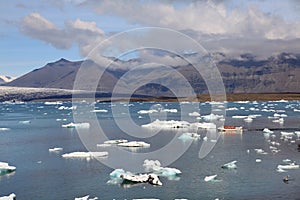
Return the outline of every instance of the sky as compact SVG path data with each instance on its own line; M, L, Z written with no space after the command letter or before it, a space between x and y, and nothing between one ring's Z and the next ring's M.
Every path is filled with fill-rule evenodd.
M2 0L0 4L0 43L1 47L0 60L0 75L18 77L43 66L49 62L53 62L63 58L74 61L84 59L97 44L115 34L135 28L150 27L157 27L168 28L186 34L200 44L209 52L221 52L231 56L237 56L244 53L252 53L258 57L265 58L282 52L295 53L300 53L300 0L250 0L246 1L234 0L193 0L189 1L169 0L115 0L33 0L29 1L15 0L6 1Z

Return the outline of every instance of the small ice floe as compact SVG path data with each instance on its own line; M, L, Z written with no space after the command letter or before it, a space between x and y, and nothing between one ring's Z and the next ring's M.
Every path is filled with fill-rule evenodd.
M194 117L199 117L200 115L200 113L195 111L196 112L188 113L189 116Z
M100 147L111 147L113 145L111 144L98 144L95 146Z
M285 162L283 163L289 163L293 161L289 159L285 159L281 161Z
M277 168L276 171L280 173L282 173L287 172L287 171L280 168Z
M54 147L56 148L51 148L50 147L49 152L53 152L57 153L63 150L63 148L59 147Z
M162 167L160 162L157 160L150 160L146 159L143 164L144 167L146 172L152 172L160 176L169 177L173 177L178 175L182 173L181 172L179 169L167 167Z
M128 142L118 143L117 146L126 147L142 147L146 148L150 147L150 144L142 141L132 141Z
M281 136L285 137L288 136L294 136L294 132L287 132L281 131Z
M249 116L245 116L235 115L231 117L234 119L244 119L248 117Z
M94 109L96 110L92 110L91 112L96 113L106 113L109 111L105 109Z
M156 120L148 124L141 125L142 128L155 129L167 130L182 129L186 128L186 129L190 127L190 123L186 121L180 121L170 120L168 121L156 119Z
M289 163L291 164L282 165L278 165L277 168L280 169L286 170L289 169L299 169L299 165L294 163Z
M20 124L30 124L32 122L29 120L22 120L24 121L19 121Z
M16 167L14 166L9 166L9 164L5 162L0 162L0 175L2 175L10 173L15 171L16 169Z
M0 131L7 131L12 130L10 128L0 127Z
M248 123L252 122L253 120L253 118L249 117L245 118L244 117L244 121Z
M274 132L267 128L264 128L263 131L265 133L269 133L270 134L274 133Z
M182 135L177 138L184 141L189 140L198 140L200 137L200 135L196 133L183 133Z
M295 131L296 136L299 138L300 138L300 131Z
M97 200L98 198L99 197L89 198L89 195L87 195L83 197L78 197L74 199L77 200Z
M260 159L256 159L255 162L257 163L261 163L263 161Z
M61 106L57 109L60 110L76 110L77 108L77 106L65 107L67 106Z
M239 109L235 107L229 107L231 108L227 108L226 111L234 111Z
M0 200L15 200L16 199L16 195L13 193L9 194L11 195L5 196L0 197Z
M237 161L236 160L225 164L221 166L221 168L226 169L237 169L237 164L236 166Z
M280 124L284 123L284 118L281 118L271 121L275 123L280 123Z
M203 116L202 115L202 119L205 121L209 121L208 122L222 119L224 117L222 115L218 115L211 113L211 114Z
M88 129L90 126L90 124L86 122L82 123L75 123L71 122L71 123L60 126L63 128L73 128Z
M108 140L103 143L106 144L115 144L124 143L128 142L128 140L122 139L117 139L115 140Z
M204 179L205 182L215 181L217 176L217 174L214 175L206 176Z
M284 117L288 117L287 116L286 114L280 114L276 113L272 116L277 117L282 117L280 118Z
M265 155L269 153L266 152L262 149L254 149L257 154L260 154Z
M104 157L108 156L108 152L104 151L105 152L77 152L67 153L62 155L63 158L73 158L86 159L88 160L92 158L103 157Z

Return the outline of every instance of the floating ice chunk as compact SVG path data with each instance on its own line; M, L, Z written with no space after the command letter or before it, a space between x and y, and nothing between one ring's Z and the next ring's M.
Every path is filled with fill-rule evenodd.
M287 172L287 171L280 168L277 168L276 171L280 173Z
M67 106L61 106L57 109L60 110L76 110L77 108L77 106L65 107Z
M263 161L260 159L256 159L255 162L257 163L261 163Z
M161 121L158 119L156 119L156 120L148 124L145 124L140 127L146 128L153 129L172 130L175 129L188 128L190 127L190 123L186 121L177 121L173 120L167 121Z
M200 115L200 113L198 112L191 112L193 113L189 113L188 115L194 117L199 117Z
M16 167L14 166L9 166L9 164L5 162L0 162L0 175L2 175L10 173L15 171L16 169Z
M225 109L228 111L230 111L238 110L238 108L234 107L233 107Z
M60 105L63 103L60 101L56 101L52 102L44 102L44 105Z
M89 198L89 195L86 196L82 197L78 197L74 199L77 200L97 200L98 198L99 197Z
M88 159L96 157L104 157L108 156L108 152L104 152L106 151L102 152L77 152L67 153L62 155L63 158L84 158Z
M253 121L254 120L250 117L246 117L248 118L244 118L244 121L249 123Z
M150 147L150 144L147 143L142 141L132 141L128 142L119 143L116 145L123 147L146 147L144 148Z
M71 123L60 126L63 128L76 128L85 129L89 129L90 125L90 124L86 122L82 123L75 123L71 122Z
M161 186L162 184L162 183L159 179L159 177L155 174L141 174L137 175L127 174L123 174L119 176L126 181L130 181L134 183L149 183L153 185L157 185Z
M63 148L57 147L53 148L51 148L50 147L49 152L59 152L63 150Z
M300 131L295 131L295 135L296 134L299 139L300 137Z
M211 176L206 176L204 179L205 183L206 182L212 181L216 179L217 175L209 175Z
M161 199L149 198L145 198L141 199L132 199L135 200L159 200Z
M237 119L243 119L248 117L249 116L244 116L234 115L236 116L232 116L232 118Z
M265 128L264 127L263 132L271 134L274 133L274 132L267 128Z
M183 134L177 138L184 141L187 140L196 140L200 138L200 135L196 133L185 133Z
M19 121L20 124L30 124L32 122L29 120L22 120L24 121Z
M141 110L136 113L140 114L149 114L156 113L159 111L152 109L150 110Z
M237 169L237 164L236 166L237 161L236 160L231 162L230 162L223 165L221 168L226 169Z
M108 111L109 110L103 109L97 109L99 110L96 109L91 111L91 112L98 113L107 113Z
M203 116L202 115L203 120L207 121L211 121L218 120L224 117L222 115L218 115L211 113L211 114Z
M266 152L262 149L254 149L257 154L263 154L264 155L269 153Z
M288 159L281 160L285 163L290 163L292 161L289 159Z
M12 193L8 196L6 196L0 197L0 200L15 200L16 199L16 195L13 193Z
M294 132L287 132L281 131L281 136L285 136L283 137L288 136L294 136Z
M158 175L167 177L176 176L182 173L181 172L179 169L167 167L161 167L161 163L157 160L150 160L146 159L144 162L143 166L144 166L146 171L148 172L152 172Z
M284 119L282 118L280 118L276 120L271 121L275 123L280 123L280 124L284 123Z
M0 131L8 131L12 129L8 128L2 127L1 126Z
M117 139L115 140L109 140L104 142L104 144L115 144L124 143L128 142L128 140L122 139Z
M298 165L294 163L289 163L291 164L283 165L278 165L277 168L280 169L286 170L287 169L299 169L299 165Z

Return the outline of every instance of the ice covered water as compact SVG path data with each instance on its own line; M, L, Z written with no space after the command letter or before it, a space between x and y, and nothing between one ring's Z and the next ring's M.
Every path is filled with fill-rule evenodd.
M235 199L274 199L282 197L286 199L296 199L299 195L300 184L299 153L297 149L299 142L300 101L284 101L280 102L228 102L226 116L211 115L212 104L208 103L201 103L199 108L191 102L180 103L160 103L162 112L151 113L151 109L157 109L156 103L142 103L122 104L123 107L128 108L133 121L139 126L155 122L156 113L167 115L165 119L159 119L159 126L168 126L167 121L172 121L180 127L189 126L189 130L183 130L176 137L176 131L167 128L163 129L156 135L150 137L138 138L126 134L114 123L114 118L126 120L128 116L118 113L113 117L111 110L120 103L96 103L95 108L87 111L96 116L107 137L104 141L97 138L97 129L92 122L88 128L80 129L94 136L92 152L108 152L108 155L100 159L107 160L111 159L109 152L115 147L127 151L125 147L116 147L119 140L135 141L142 141L151 145L147 148L140 148L131 154L147 153L163 148L173 140L178 142L178 148L184 148L188 143L177 138L184 133L191 133L199 135L199 139L193 140L189 148L180 158L170 165L166 165L160 159L161 166L170 173L172 168L181 170L180 179L170 179L164 176L159 177L164 186L156 187L149 185L112 185L107 183L110 179L110 174L113 170L96 159L90 159L88 163L85 159L65 159L61 155L73 152L89 152L82 143L77 132L79 128L64 128L60 126L74 122L72 112L84 112L68 103L63 102L55 103L41 103L1 104L0 121L0 149L1 161L16 167L16 172L0 175L0 197L15 193L18 199L73 199L89 195L90 199L97 197L101 199ZM224 117L224 125L243 126L243 134L233 135L221 135L210 153L203 159L198 158L200 148L207 136L207 130L219 128L210 120ZM236 160L236 169L229 170L221 169L223 165ZM217 182L205 182L204 177L217 174ZM181 113L182 106L194 106L187 113ZM288 174L291 178L290 184L284 184L282 178ZM122 162L127 158L117 158L118 165L122 168ZM249 116L254 120L250 123L243 120ZM106 140L113 144L102 145ZM133 171L133 173L141 173L145 171ZM186 116L183 120L181 115ZM150 112L139 112L142 110Z

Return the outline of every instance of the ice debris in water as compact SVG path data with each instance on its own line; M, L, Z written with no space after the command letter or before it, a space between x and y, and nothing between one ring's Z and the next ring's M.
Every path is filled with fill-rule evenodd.
M225 169L237 169L237 164L236 166L237 161L236 160L231 162L230 162L223 165L222 168Z
M209 175L211 176L206 176L204 179L205 182L213 181L216 180L217 175Z
M199 117L200 115L200 113L195 111L196 112L189 113L188 115L192 117Z
M20 124L30 124L32 122L29 120L22 120L24 121L19 121Z
M63 150L63 148L57 147L53 148L51 148L50 147L49 152L59 152Z
M104 157L108 156L108 152L104 151L105 152L77 152L67 153L62 155L63 158L81 158L90 159L94 157Z
M149 129L153 129L155 130L159 129L164 130L174 130L181 129L194 130L198 130L198 128L209 129L215 129L216 127L217 126L213 123L190 123L186 121L178 121L172 120L166 121L168 120L162 120L156 119L156 120L148 124L141 125L141 127Z
M115 144L124 143L128 142L128 140L122 139L117 139L115 140L108 140L103 143L106 144Z
M60 126L63 128L73 128L88 129L90 126L90 124L86 122L84 123L75 123L71 122L71 123Z
M202 117L204 121L209 121L207 122L212 121L219 120L223 118L223 116L221 115L217 115L212 113L209 115L202 116Z
M105 109L94 109L96 110L92 110L91 112L98 113L106 113L109 111Z
M2 175L10 173L15 171L16 169L16 167L14 166L9 166L9 164L5 162L0 162L0 175Z
M146 148L150 147L150 144L142 141L129 141L131 142L126 142L118 143L117 146L126 147L142 147Z
M183 133L182 135L177 138L184 141L189 140L196 140L200 138L200 135L196 133Z
M87 195L83 197L78 197L74 199L77 200L97 200L98 198L99 197L89 198L89 195Z
M181 172L179 169L167 167L162 167L160 162L157 160L150 160L146 159L143 164L145 171L150 172L152 172L158 175L167 177L176 176L182 173Z
M11 128L0 127L0 131L9 131L10 129Z
M0 197L0 200L15 200L16 199L16 195L13 193L9 194L11 195Z
M269 153L266 152L262 149L254 149L257 154L261 154L265 155Z

